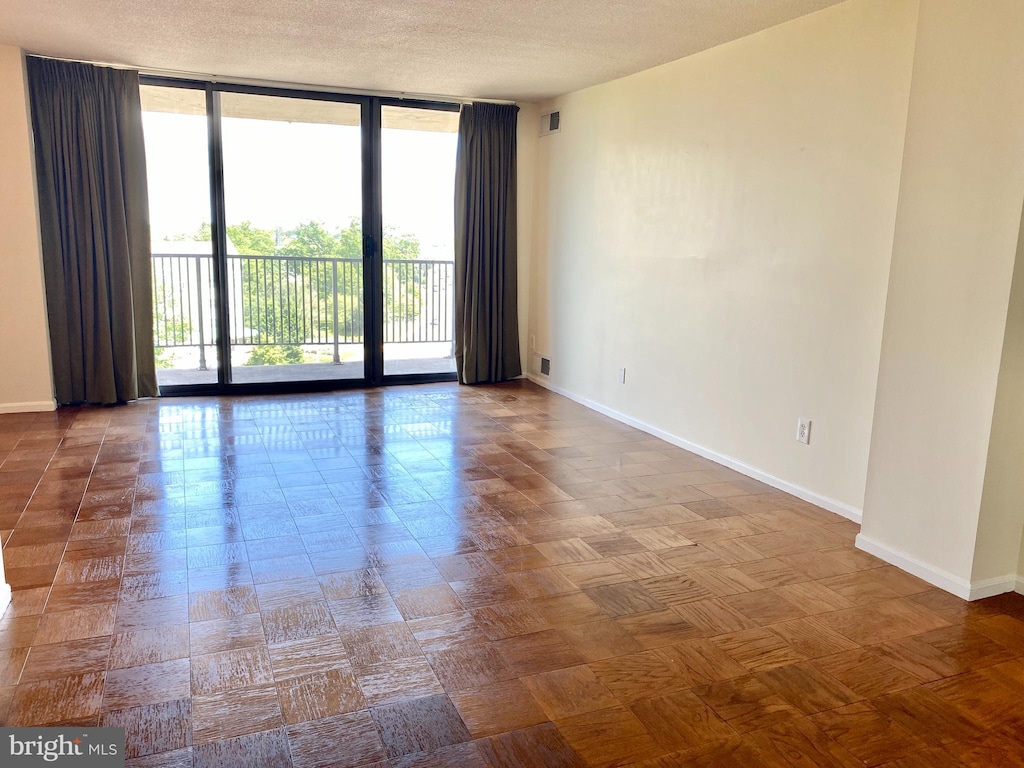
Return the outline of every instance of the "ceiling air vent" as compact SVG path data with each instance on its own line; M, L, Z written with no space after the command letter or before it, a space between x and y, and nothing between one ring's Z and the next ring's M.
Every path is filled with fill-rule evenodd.
M554 111L552 112L543 114L541 117L540 136L546 136L560 131L560 111Z

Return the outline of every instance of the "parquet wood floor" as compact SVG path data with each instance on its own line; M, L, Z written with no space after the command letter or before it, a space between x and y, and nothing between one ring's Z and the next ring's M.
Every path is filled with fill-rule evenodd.
M166 399L113 408L67 408L54 414L0 415L0 534L15 601L0 621L0 720L7 725L117 725L127 730L129 766L347 766L351 768L627 766L650 768L681 766L1024 766L1024 598L1013 595L966 604L852 547L857 525L524 382L492 387L442 385L279 397Z

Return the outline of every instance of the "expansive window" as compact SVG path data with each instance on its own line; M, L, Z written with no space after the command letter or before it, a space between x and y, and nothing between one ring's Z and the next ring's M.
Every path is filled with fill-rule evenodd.
M384 328L384 374L454 372L452 303L454 292L454 173L459 113L394 106L383 106L381 135L382 177Z
M217 384L220 353L216 343L216 288L213 250L210 235L211 208L206 94L201 90L145 86L140 87L146 148L153 258L154 338L159 384Z
M299 382L332 386L449 377L452 371L453 185L458 113L455 105L397 102L365 97L332 96L150 80L142 88L150 187L158 375L163 392L190 386L268 388Z

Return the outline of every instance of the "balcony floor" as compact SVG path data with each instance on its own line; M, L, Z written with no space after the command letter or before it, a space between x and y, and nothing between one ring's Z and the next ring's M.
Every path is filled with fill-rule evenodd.
M286 365L234 366L233 371L233 383L272 383L302 381L345 380L362 379L364 367L362 360L339 363L309 363ZM417 358L385 361L385 375L431 374L455 372L454 357L439 358ZM159 369L157 373L159 386L199 385L216 383L217 374L215 368L209 370L187 369Z

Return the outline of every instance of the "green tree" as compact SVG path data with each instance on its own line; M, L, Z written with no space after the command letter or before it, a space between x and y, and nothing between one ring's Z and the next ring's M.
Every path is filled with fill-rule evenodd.
M240 259L239 276L241 296L241 325L246 329L245 340L257 347L280 347L251 356L250 364L268 364L293 360L300 345L316 340L333 340L335 301L338 309L338 334L357 343L363 335L363 236L360 219L353 218L347 227L331 232L319 221L306 221L285 232L256 228L248 221L226 226L227 236L240 255L254 257ZM422 311L425 273L411 262L420 258L420 244L414 236L400 235L389 229L385 232L383 246L386 323L399 324L415 318ZM212 240L210 224L204 223L191 239Z
M245 221L240 224L230 225L226 228L226 234L241 255L274 255L276 248L275 232L256 228L249 221Z

